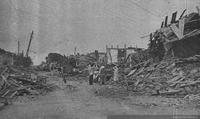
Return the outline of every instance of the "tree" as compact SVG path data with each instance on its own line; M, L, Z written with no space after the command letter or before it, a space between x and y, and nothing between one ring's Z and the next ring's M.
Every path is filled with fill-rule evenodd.
M64 60L64 58L61 54L55 53L50 53L49 52L48 57L46 57L47 62L46 60L47 63L53 62L56 62L62 64L63 60Z
M29 67L33 64L32 59L29 57L24 57L23 54L19 54L21 55L16 56L16 62L15 60L14 65L18 66Z
M63 55L56 53L49 53L47 57L44 59L46 59L46 63L49 64L52 62L56 62L64 66L65 65L71 65L72 67L76 67L76 58L75 60L74 56L71 56L67 57L64 55Z

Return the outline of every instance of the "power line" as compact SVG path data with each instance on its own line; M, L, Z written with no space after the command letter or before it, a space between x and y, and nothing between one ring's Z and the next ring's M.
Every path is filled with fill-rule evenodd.
M41 25L47 28L48 28L50 27L42 24L38 24L37 22L32 21L29 19L20 15L21 14L17 14L18 16L20 18L27 21L35 24L39 26ZM13 0L10 0L12 5L16 12L17 13L17 10L12 1ZM56 23L56 25L60 26L60 25ZM51 29L53 30L51 31L57 31L55 30Z
M113 15L117 18L121 20L123 20L133 23L143 29L146 30L146 27L145 27L141 25L139 25L139 21L138 21L135 19L127 18L123 15L120 15L116 13L112 12L107 12L112 15ZM126 32L130 34L132 35L134 34L129 33L130 32L132 32L130 30L126 29L124 29L130 31L128 32ZM109 11L108 9L107 11ZM121 16L121 17L120 18L120 16ZM135 22L136 22L136 23L135 24ZM129 25L129 27L130 27L130 26Z
M140 22L138 19L132 19L124 16L124 15L119 15L119 14L117 14L118 12L117 13L114 13L116 18L120 19L120 20L124 20L133 23L143 29L146 30L146 27L142 25L140 25L139 21ZM128 7L129 9L133 10L134 14L136 10L123 4L119 4L123 6ZM109 10L107 10L108 12ZM111 14L114 15L112 14L113 12ZM138 12L137 12L138 13ZM110 13L109 13L110 14ZM120 16L120 17L119 17ZM157 16L156 17L157 17Z
M130 0L129 1L142 9L156 17L162 20L163 20L165 19L161 18L150 11L142 7L136 3Z
M146 27L138 24L141 24L139 22L141 21L137 19L134 19L127 17L124 15L122 15L112 12L113 13L117 16L116 17L122 20L130 21L132 23L134 23L134 24L139 26L140 27L145 27L142 29L146 29ZM105 11L110 11L108 9ZM110 9L113 10L114 12L114 9ZM122 17L119 17L120 16ZM136 22L137 23L135 23L135 22Z
M136 10L131 7L128 6L123 4L119 4L122 6L126 8L128 8L134 13L140 14L136 11Z
M43 4L36 2L31 1L33 0L27 0L27 1L40 5L50 9L52 9L59 13L60 15L60 11L58 10ZM62 20L56 17L52 17L51 15L51 17L56 19L60 20ZM66 15L67 14L62 14L62 16ZM45 16L44 14L43 16Z
M21 12L23 12L27 14L30 14L39 18L42 18L49 21L48 19L43 17L39 15L36 15L36 14L25 11L19 9L15 9Z
M134 19L125 16L126 15L118 14L117 12L114 12L114 10L112 9L111 10L113 10L112 12L110 12L110 13L114 13L115 15L120 16L122 18L126 20L129 20L129 21L133 22ZM108 8L107 11L109 11ZM109 13L109 12L108 13Z
M27 14L30 14L39 18L42 18L46 20L47 21L52 21L42 16L29 12L18 9L17 9L12 1L13 0L10 0L12 4L12 5L17 13L17 11L23 12ZM55 25L61 26L63 26L58 23L59 22L54 22L57 24ZM55 18L61 21L62 20L56 17L51 17L54 18ZM63 21L65 21L64 19ZM19 15L18 14L18 16L19 16Z
M200 2L195 1L191 0L191 2L194 2L200 4Z
M138 25L141 29L146 30L146 28L142 27L141 26L137 24L137 27ZM134 31L132 30L125 29L128 31L133 33L132 36L133 34L134 36ZM122 17L116 16L115 17L121 20L125 20L121 18ZM112 13L111 15L113 15ZM126 25L125 27L127 27ZM130 32L129 34L131 34Z
M42 4L37 2L33 2L32 0L28 0L26 1L34 3L40 5L41 5L47 8L55 10L55 11L60 12L60 11L54 8L50 7L47 5Z
M144 29L146 28L143 26L139 25L139 22L135 20L137 19L134 19L128 18L122 15L118 15L117 13L111 12L107 12L112 15L113 15L118 18L122 20L124 20L130 22L131 22L131 25L133 23L138 26L142 28ZM121 16L121 17L120 18L120 16ZM144 28L143 28L143 27L144 27Z
M4 32L8 30L0 30L0 32L5 33L8 35L18 39L19 37L20 36L13 35L6 32Z
M48 19L43 17L39 15L36 15L36 14L25 11L21 10L16 8L12 0L10 0L12 5L17 13L17 11L23 12L27 14L30 14L39 18L40 18L40 17L49 21Z
M136 13L140 15L141 14L137 11L135 10L137 9L133 9L133 7L125 5L126 4L120 4L121 6L130 10L131 12ZM155 6L155 5L154 4L154 6ZM160 16L159 15L159 17L160 17Z
M37 22L32 21L29 19L20 15L21 14L18 14L17 10L13 2L11 1L13 0L10 0L11 3L14 9L17 14L18 17L22 19L35 24L39 26L41 26L41 25L47 28L48 28L50 27L42 24L38 24ZM9 31L4 29L3 31L0 31L1 32L5 33L15 38L19 38L21 36L11 35L13 34L9 34L5 31ZM11 24L9 21L9 26ZM53 30L51 31L57 31L55 30L51 29ZM60 35L63 36L65 35ZM52 26L52 25L51 24L51 26ZM36 39L37 39L37 38L36 37Z

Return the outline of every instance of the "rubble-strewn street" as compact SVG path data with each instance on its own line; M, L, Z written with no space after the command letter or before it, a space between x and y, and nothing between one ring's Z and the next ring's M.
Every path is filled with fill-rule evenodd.
M56 90L45 95L40 95L36 97L27 99L28 100L21 102L25 99L20 98L11 105L4 108L0 113L2 119L28 119L26 118L33 119L39 118L48 119L64 119L62 118L71 119L106 119L106 115L121 114L156 114L160 115L161 114L181 114L188 115L199 114L199 108L188 107L186 102L181 99L177 98L167 98L159 96L160 97L155 97L145 96L138 93L129 93L131 94L124 93L123 89L117 89L112 86L102 86L104 87L98 85L88 86L88 83L84 81L70 81L66 84L62 84L62 79L54 76L48 76L47 82L51 84L55 84L57 86Z
M165 115L165 119L178 118L190 118L194 119L199 118L200 110L200 13L199 1L191 0L149 0L144 1L138 0L58 0L59 1L51 0L27 0L23 1L19 0L2 0L0 3L0 97L0 119L119 119L142 118L146 117L147 119L161 118Z

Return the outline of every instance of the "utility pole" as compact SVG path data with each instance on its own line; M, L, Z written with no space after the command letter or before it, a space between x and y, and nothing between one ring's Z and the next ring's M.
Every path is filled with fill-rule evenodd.
M34 31L32 31L29 42L26 54L26 56L27 58L29 53L31 42L33 38Z
M76 55L76 46L74 49L74 55Z
M20 42L18 40L18 56L20 53Z

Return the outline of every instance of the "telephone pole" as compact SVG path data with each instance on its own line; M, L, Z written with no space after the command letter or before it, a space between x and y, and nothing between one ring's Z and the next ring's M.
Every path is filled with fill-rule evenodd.
M18 40L18 56L20 53L20 42Z
M32 31L29 42L26 54L26 56L27 58L29 53L31 42L33 38L34 31Z
M76 46L74 49L74 55L76 55Z

